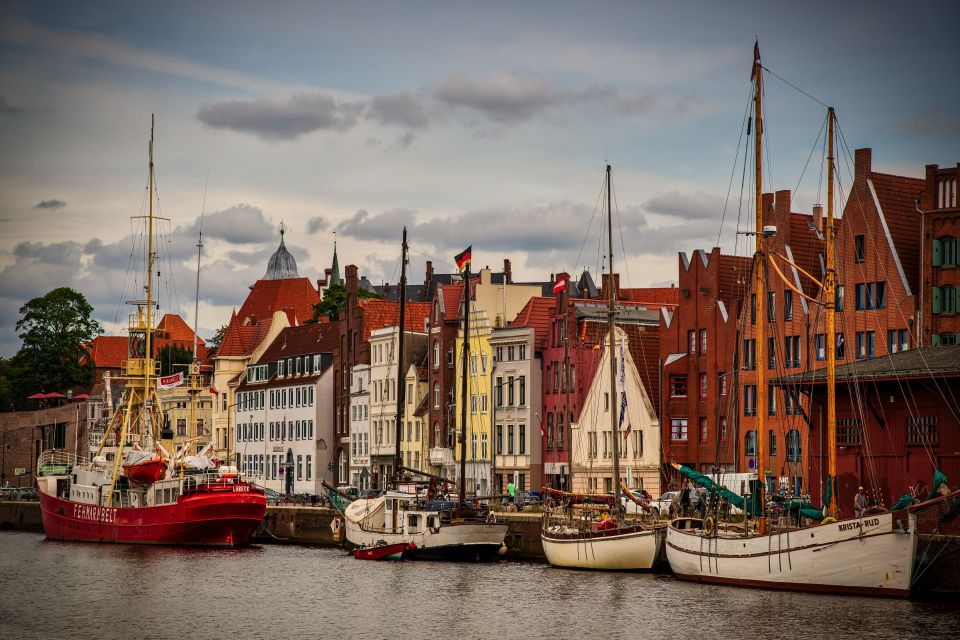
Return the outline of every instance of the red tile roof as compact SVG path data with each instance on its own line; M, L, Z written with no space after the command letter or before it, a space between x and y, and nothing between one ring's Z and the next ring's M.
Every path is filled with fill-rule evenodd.
M459 316L463 293L463 283L460 282L451 284L440 285L443 305L443 310L446 320L453 320L458 318Z
M266 336L272 323L272 316L260 321L254 320L244 324L235 314L231 319L220 346L217 352L217 356L241 356L250 354Z
M533 296L508 326L515 327L534 327L536 348L541 348L547 343L550 332L550 315L555 306L554 298Z
M396 326L399 321L399 302L377 299L364 299L357 302L363 313L363 340L368 341L372 330L390 326ZM411 302L407 301L405 311L406 312L404 331L424 332L424 320L429 317L432 306L429 302Z
M95 337L90 344L90 358L96 367L101 368L120 368L128 355L128 338L123 336L107 336L101 335Z
M295 315L298 324L302 324L313 316L313 307L320 301L320 297L312 282L307 277L275 280L259 280L252 286L251 290L238 313L239 317L244 320L252 317L260 320L268 318L277 310L287 310L289 317L291 310Z
M675 287L648 287L646 288L628 288L620 290L620 296L623 301L642 303L649 309L658 309L662 307L676 307L679 303L679 289Z
M923 194L926 182L922 179L871 172L871 178L896 251L908 282L915 295L919 288L919 253L921 243L919 217L915 207L915 200Z
M335 324L323 323L287 327L281 331L261 356L260 361L267 362L280 359L288 356L321 353L333 353L338 345L338 328Z
M155 332L157 339L164 339L177 342L191 343L194 337L194 333L191 327L177 314L165 314L157 325ZM203 345L204 341L198 337L197 340L197 345Z

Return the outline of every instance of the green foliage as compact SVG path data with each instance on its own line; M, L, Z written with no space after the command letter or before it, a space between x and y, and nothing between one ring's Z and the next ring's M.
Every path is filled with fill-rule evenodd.
M12 382L13 378L13 360L0 357L0 411L7 411L12 409L15 405L15 390Z
M161 376L166 376L177 373L182 371L186 371L186 367L181 365L187 365L191 363L193 359L193 355L192 350L175 344L168 344L159 349L157 353L157 359L160 363Z
M14 400L18 407L26 406L26 396L39 391L57 391L62 393L71 388L89 386L94 367L88 356L88 345L94 336L103 332L102 327L92 316L93 308L82 294L68 287L61 287L28 302L20 308L21 318L15 325L23 342L21 348L12 361L11 380L14 392Z
M205 343L210 348L214 349L219 350L228 327L229 326L225 324L220 327L212 338Z
M346 306L346 289L344 284L341 283L329 286L324 292L322 300L314 306L314 312L310 322L316 322L324 315L328 317L330 321L335 321L339 319L340 311ZM380 298L377 294L361 287L358 291L358 299L365 299Z

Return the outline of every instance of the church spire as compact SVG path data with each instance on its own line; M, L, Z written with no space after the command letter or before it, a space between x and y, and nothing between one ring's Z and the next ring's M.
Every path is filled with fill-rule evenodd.
M330 281L330 285L337 285L342 283L342 281L339 270L339 265L337 253L336 238L336 233L334 230L334 245Z

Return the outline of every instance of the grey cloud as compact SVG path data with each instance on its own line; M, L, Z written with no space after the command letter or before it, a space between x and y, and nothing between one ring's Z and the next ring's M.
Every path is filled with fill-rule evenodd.
M676 95L670 92L648 92L637 94L625 94L611 84L594 84L581 89L569 89L558 86L544 76L536 74L502 73L483 79L475 79L463 74L452 75L446 82L435 89L435 97L449 105L468 109L480 113L493 122L509 123L529 120L551 110L574 106L589 107L600 107L626 115L644 115L659 108L679 114L689 113L697 99L691 94Z
M427 127L430 121L423 98L408 92L395 94L374 96L370 101L366 116L384 125L393 125L411 129L421 129Z
M937 107L930 107L915 117L895 124L893 128L896 133L927 135L935 134L940 135L954 133L960 133L960 124L955 117L950 117Z
M0 113L17 113L25 111L24 108L10 103L4 95L0 95Z
M444 82L418 90L379 95L364 100L344 101L322 93L297 93L285 101L265 98L223 100L202 106L197 113L197 118L208 126L253 134L270 141L293 140L318 130L344 133L365 120L387 127L396 127L406 130L390 148L405 149L415 140L414 132L421 131L457 112L467 115L462 124L485 138L501 134L505 125L528 121L552 111L573 108L598 108L628 116L644 115L658 109L681 115L691 112L697 101L694 95L660 90L628 95L611 84L596 84L578 88L567 88L538 73L503 72L478 79L463 73L450 75ZM369 136L365 145L381 145L381 140Z
M342 132L351 129L356 123L363 109L363 103L339 101L327 94L316 93L312 94L296 94L285 101L278 101L265 98L256 98L252 100L231 99L203 105L197 112L197 119L213 128L227 129L254 134L267 141L291 140L318 130Z
M398 239L403 226L415 227L415 212L403 209L394 209L386 212L371 216L368 211L361 209L352 216L338 225L337 232L346 235L368 240L391 241Z
M65 201L57 199L48 199L40 202L33 208L40 209L57 210L65 207L67 203Z
M644 210L649 212L681 218L688 220L700 220L717 218L722 213L724 205L723 199L717 196L698 191L694 193L683 193L675 190L659 194L648 200L642 205Z
M528 120L544 109L555 105L563 99L563 92L554 87L549 80L541 75L513 73L500 73L481 80L476 80L464 74L456 74L449 77L446 82L437 87L434 92L438 100L455 107L461 107L477 111L496 122L514 122Z
M307 223L308 234L314 234L326 230L329 226L329 222L324 218L320 216L310 217Z
M276 234L276 228L267 218L260 208L252 205L240 203L226 209L206 214L203 221L203 229L204 237L220 239L233 244L257 243L262 242ZM187 239L192 238L195 245L199 230L199 219L187 227L178 227L173 234L188 236ZM279 236L275 239L279 244Z

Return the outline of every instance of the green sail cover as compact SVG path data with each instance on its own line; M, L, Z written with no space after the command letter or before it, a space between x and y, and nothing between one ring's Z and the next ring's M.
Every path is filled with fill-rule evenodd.
M940 487L947 484L947 477L940 470L936 470L933 479L932 487L927 500L931 500L937 497Z
M716 483L708 476L686 466L680 465L679 468L680 473L687 477L697 485L706 488L711 494L718 495L733 506L746 511L752 516L756 516L760 513L759 496L756 492L751 496L753 498L748 505L743 497Z
M327 497L334 509L341 514L343 514L346 508L352 501L348 499L336 491L332 490L328 487L324 487L327 495Z
M805 518L820 521L824 519L824 511L816 508L810 503L802 500L791 499L785 500L780 504L783 510L792 514L798 514Z
M894 511L904 509L910 506L917 501L909 494L904 494L890 507L889 511Z

